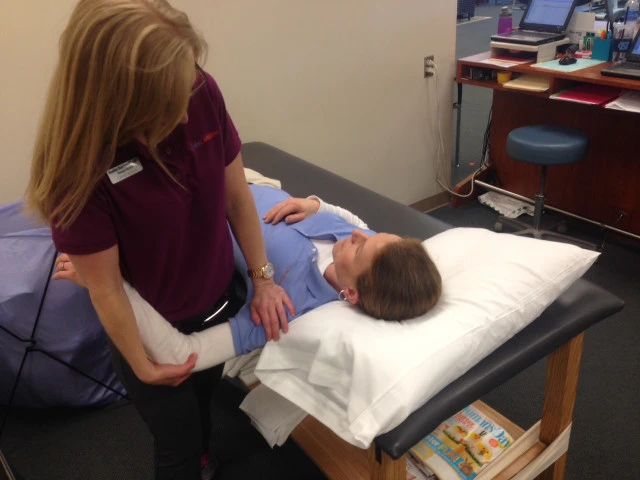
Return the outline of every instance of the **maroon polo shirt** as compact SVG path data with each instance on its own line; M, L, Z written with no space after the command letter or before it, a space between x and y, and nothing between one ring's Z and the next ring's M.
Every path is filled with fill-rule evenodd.
M205 311L219 299L231 278L234 266L232 244L225 213L225 167L239 155L241 143L237 132L226 110L222 94L212 77L207 75L207 85L193 94L188 110L189 124L179 126L157 147L160 158L184 188L174 182L152 159L143 145L133 142L118 149L113 167L135 164L139 166L124 172L136 172L121 180L116 174L113 180L107 175L101 180L77 220L67 229L52 228L53 240L58 251L78 255L100 252L117 244L119 248L121 273L155 309L170 321L179 321Z

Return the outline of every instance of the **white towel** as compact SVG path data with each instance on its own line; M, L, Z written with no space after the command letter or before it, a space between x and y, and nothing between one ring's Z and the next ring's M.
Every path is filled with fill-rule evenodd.
M281 181L267 177L252 169L245 167L244 170L245 176L248 183L271 186L278 189L281 189Z
M250 386L258 382L259 381L254 372L262 349L258 349L249 353L237 357L224 363L223 376L238 377L245 385Z
M295 427L306 417L307 413L296 405L264 385L259 385L246 396L240 407L250 418L253 425L260 432L271 447L275 445L281 446L287 439Z

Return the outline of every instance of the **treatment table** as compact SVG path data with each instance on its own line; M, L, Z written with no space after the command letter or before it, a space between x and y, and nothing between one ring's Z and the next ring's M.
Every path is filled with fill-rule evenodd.
M582 350L583 331L619 311L625 306L622 300L581 278L559 297L542 315L466 373L449 385L411 414L405 421L389 432L379 435L367 451L348 444L309 415L294 431L292 437L329 478L351 480L360 478L397 480L406 479L405 454L417 443L445 420L544 357L548 362L541 421L525 432L478 401L478 406L491 414L506 427L510 427L516 442L477 476L477 480L492 478L525 480L536 477L547 480L563 478ZM327 202L346 208L365 220L371 229L424 239L446 230L449 225L264 143L254 142L244 144L242 152L245 165L266 176L282 181L282 188L294 196L305 197L314 193Z

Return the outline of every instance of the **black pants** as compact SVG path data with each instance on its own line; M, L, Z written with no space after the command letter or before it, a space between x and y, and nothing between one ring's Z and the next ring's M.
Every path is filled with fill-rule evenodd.
M149 385L140 381L117 349L112 345L112 355L115 371L128 393L137 410L149 428L154 438L155 446L155 480L200 480L200 456L208 451L211 432L211 419L210 404L213 393L222 376L223 365L218 366L192 374L188 379L177 387ZM236 272L224 296L207 312L174 324L179 331L186 334L202 330L223 322L235 315L246 299L246 287L240 275ZM219 314L204 324L203 321L219 308L226 299L230 302Z

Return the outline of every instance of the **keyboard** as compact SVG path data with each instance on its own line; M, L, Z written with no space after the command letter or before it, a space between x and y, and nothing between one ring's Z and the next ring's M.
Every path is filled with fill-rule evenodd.
M563 39L565 35L556 33L524 30L514 30L508 33L490 36L492 41L532 45L540 45Z
M514 31L510 34L513 36L522 37L545 38L549 37L550 36L555 36L559 35L555 33L543 32L523 30L522 31L518 30L520 31Z

